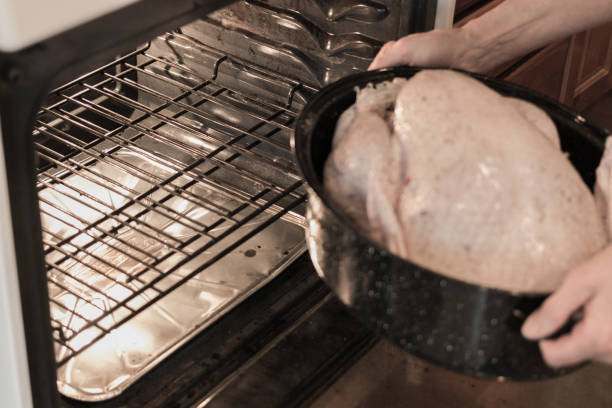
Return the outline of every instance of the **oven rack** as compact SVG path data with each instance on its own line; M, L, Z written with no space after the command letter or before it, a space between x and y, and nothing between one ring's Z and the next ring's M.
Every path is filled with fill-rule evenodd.
M272 277L276 270L303 251L302 239L294 233L269 250L267 269L251 280L241 284L207 278L204 272L239 250L245 259L267 249L264 243L242 248L263 232L272 229L275 236L284 229L302 225L305 190L292 159L289 143L292 123L306 100L316 89L207 46L179 31L163 36L144 47L52 91L45 106L38 112L34 133L38 171L37 183L43 229L43 242L49 287L57 368L72 364L74 359L140 315L163 302L164 298L198 280L208 287L230 291L230 295L196 325L199 330L240 299ZM195 53L198 65L187 61ZM174 50L170 53L159 51L166 46Z

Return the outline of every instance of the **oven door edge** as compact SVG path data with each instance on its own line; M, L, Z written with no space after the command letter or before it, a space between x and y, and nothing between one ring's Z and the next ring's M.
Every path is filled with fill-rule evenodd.
M10 208L4 150L0 143L0 226L0 274L0 327L4 329L4 334L0 339L0 364L2 368L2 378L0 382L0 391L2 406L11 407L32 407L32 396L30 390L30 380L28 370L22 312L14 244L13 239L13 227L10 215ZM2 137L2 125L0 121L0 140Z

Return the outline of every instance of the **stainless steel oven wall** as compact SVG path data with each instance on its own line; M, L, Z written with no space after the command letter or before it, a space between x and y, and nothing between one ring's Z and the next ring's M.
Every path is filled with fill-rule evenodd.
M286 76L297 78L312 86L321 87L350 73L365 70L383 43L409 33L433 28L435 21L437 1L391 0L361 1L357 0L244 0L212 14L182 29L182 34L195 38L202 43L217 48ZM447 15L452 14L454 2L442 0L440 14Z

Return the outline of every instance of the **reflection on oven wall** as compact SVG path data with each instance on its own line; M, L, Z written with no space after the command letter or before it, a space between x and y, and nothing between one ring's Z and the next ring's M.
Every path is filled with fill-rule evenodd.
M182 28L181 34L194 38L204 44L218 48L284 75L301 80L312 86L320 87L351 73L365 70L384 42L398 38L415 30L414 15L418 12L416 2L408 0L378 0L374 1L342 0L331 1L321 0L245 0L214 13L199 21ZM434 24L438 27L450 26L454 8L454 0L438 0L436 10L432 10L422 23L422 30ZM173 50L181 55L180 39Z
M34 138L37 151L38 191L51 302L51 314L59 390L68 397L88 401L105 400L118 394L170 353L275 276L304 251L302 227L304 192L288 146L292 123L301 108L319 88L343 76L365 68L384 42L423 28L448 25L454 2L438 1L438 12L433 12L432 3L403 0L356 1L243 0L161 36L110 65L52 93L35 121ZM22 337L16 329L14 347L5 348L17 366L6 387L21 387L22 399L13 406L30 406ZM430 9L423 21L413 21L423 3ZM14 295L16 282L6 279L6 293ZM21 320L18 311L5 317L12 322Z

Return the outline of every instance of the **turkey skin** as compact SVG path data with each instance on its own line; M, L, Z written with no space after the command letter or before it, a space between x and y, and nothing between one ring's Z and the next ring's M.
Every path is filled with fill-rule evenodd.
M366 87L358 92L356 101L338 120L331 152L324 167L324 184L332 196L365 233L395 254L443 275L478 285L521 293L546 293L556 289L570 269L588 258L606 244L608 235L602 213L607 207L606 188L597 189L603 194L597 205L594 197L560 147L555 125L543 111L528 102L503 96L471 77L451 70L424 70L409 79L400 79Z

